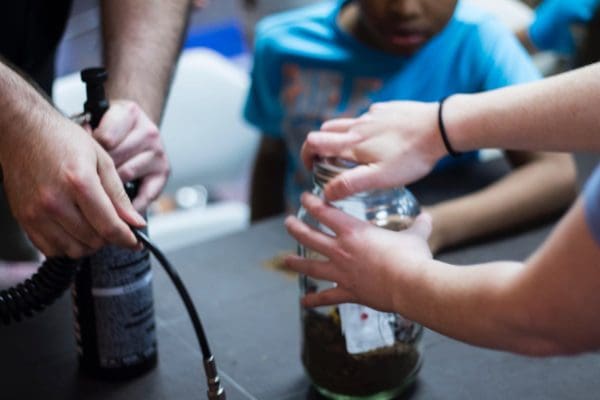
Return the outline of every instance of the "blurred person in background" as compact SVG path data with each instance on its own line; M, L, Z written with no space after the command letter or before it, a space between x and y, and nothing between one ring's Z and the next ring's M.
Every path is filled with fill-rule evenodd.
M373 102L404 99L436 101L458 92L473 93L535 80L541 77L527 54L510 31L492 17L465 3L448 0L355 0L351 1L331 1L267 18L258 24L251 84L245 108L245 117L263 133L253 172L251 202L253 220L297 209L301 192L312 188L311 176L300 161L300 149L309 131L318 129L325 120L336 117L354 117L367 110ZM480 191L426 207L434 221L434 229L428 241L433 252L483 236L528 223L563 209L575 197L575 168L571 155L526 151L509 151L504 154L513 167L512 172ZM477 169L478 152L470 152L455 159L449 158L440 161L437 168L448 168L455 164L470 165Z
M37 248L46 256L66 255L75 258L88 254L108 243L132 247L138 244L127 224L142 227L145 223L140 214L164 187L169 173L169 166L159 134L158 126L189 13L190 1L148 2L136 0L104 0L100 2L103 40L103 60L109 75L105 88L111 105L95 131L76 125L54 108L49 100L53 80L56 48L63 34L71 7L71 0L52 1L32 0L21 2L3 2L0 6L0 163L3 192L0 197L0 259L14 261L35 260L40 256L28 242L19 225ZM140 178L140 190L132 205L124 192L122 182Z

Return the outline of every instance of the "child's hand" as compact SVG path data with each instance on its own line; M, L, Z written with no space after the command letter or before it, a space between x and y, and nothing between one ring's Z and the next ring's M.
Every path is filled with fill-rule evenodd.
M396 102L374 104L368 112L359 118L332 120L324 123L320 132L311 132L303 145L302 158L309 171L316 156L327 157L332 156L354 161L362 165L341 174L329 182L325 188L326 199L333 200L343 198L355 193L371 189L386 188L410 183L426 175L433 167L436 161L444 155L446 151L438 131L437 119L438 103Z
M304 306L311 307L351 302L363 304L382 311L394 311L397 297L403 295L397 291L397 281L404 280L416 281L422 272L419 265L432 258L426 239L431 231L431 223L428 214L420 215L409 230L394 232L377 227L348 215L328 205L313 195L304 194L302 198L302 203L306 210L317 220L332 230L336 236L331 236L311 228L294 217L290 217L285 221L288 232L303 245L325 256L327 261L307 259L292 255L285 260L288 268L311 277L336 282L337 287L317 293L308 294L302 301Z

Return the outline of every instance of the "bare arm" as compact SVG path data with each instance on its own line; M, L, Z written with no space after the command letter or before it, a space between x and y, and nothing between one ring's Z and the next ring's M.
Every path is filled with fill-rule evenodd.
M600 63L530 84L519 85L474 95L461 95L451 98L445 108L445 122L451 143L459 151L469 149L495 147L516 150L577 151L600 151L600 114L593 105L600 104Z
M161 115L174 69L175 62L180 50L191 4L189 0L152 1L142 0L103 0L101 4L103 28L104 58L109 74L107 90L110 97L116 99L128 99L137 102L157 125L160 121Z
M133 205L141 211L159 195L167 181L170 169L158 128L186 25L190 6L190 0L156 1L132 0L103 0L102 5L104 48L104 56L109 75L107 91L111 101L111 106L98 128L93 133L94 137L109 153L115 162L119 175L124 182L140 178L141 184Z
M582 203L578 202L541 247L525 264L498 262L465 267L458 267L431 260L422 265L422 270L412 283L408 280L401 279L397 291L397 310L409 313L431 328L445 334L473 344L533 355L544 355L572 353L596 349L600 346L600 325L596 318L600 296L600 272L597 261L600 256L600 249L591 236L586 225ZM405 296L400 294L411 292Z
M108 155L90 136L86 131L65 118L48 103L34 88L10 68L0 62L0 166L2 170L4 186L11 210L32 241L46 256L65 255L77 258L99 248L105 243L113 243L133 247L137 241L126 224L143 226L143 219L135 212L126 196L112 161Z
M530 84L524 84L472 95L457 95L448 99L444 107L443 118L451 145L459 151L483 148L501 148L511 150L542 151L600 151L600 114L594 105L600 104L600 63ZM437 103L391 102L374 104L366 115L353 119L339 119L326 122L319 132L310 133L303 147L302 156L304 162L309 168L315 156L337 156L363 164L340 175L328 183L324 191L328 199L334 200L365 190L403 185L418 180L430 171L438 159L447 154L440 135Z
M426 241L431 228L429 219L422 215L409 230L401 232L390 232L351 217L327 205L315 197L306 195L302 204L316 219L335 231L335 237L313 230L291 216L285 221L289 232L304 245L316 250L327 257L327 261L302 259L294 256L287 258L289 268L313 277L338 282L335 288L306 296L302 303L309 307L347 302L356 302L387 311L395 311L436 331L472 344L534 355L573 353L600 347L600 323L596 317L600 300L600 270L598 266L600 248L593 240L585 222L582 203L578 201L544 244L526 263L504 261L468 266L455 266L432 259Z
M576 167L570 154L555 153L506 152L514 170L498 181L479 191L454 199L436 204L425 210L431 214L433 221L433 230L428 242L434 254L447 247L457 245L476 238L519 227L567 208L576 197Z

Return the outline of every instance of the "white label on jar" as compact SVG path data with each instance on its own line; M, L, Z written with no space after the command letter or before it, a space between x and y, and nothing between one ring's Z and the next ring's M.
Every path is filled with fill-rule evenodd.
M395 315L388 313L380 312L362 305L348 303L339 306L341 322L342 333L345 337L346 349L349 354L356 354L368 352L383 347L393 346L394 342L394 334L391 323Z

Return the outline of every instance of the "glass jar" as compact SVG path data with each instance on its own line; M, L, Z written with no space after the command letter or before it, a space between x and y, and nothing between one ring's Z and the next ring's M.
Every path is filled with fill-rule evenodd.
M313 384L322 395L336 400L365 399L374 400L394 398L415 379L421 364L420 338L423 330L421 326L397 314L380 312L358 304L343 304L334 306L301 309L302 345L302 363ZM331 202L333 206L355 217L386 229L400 231L410 226L420 211L418 203L412 194L404 187L360 193L339 201ZM314 178L314 195L323 197L322 190L326 182L346 169L353 168L355 164L337 159L324 159L315 163L313 170ZM324 290L336 286L333 282L319 280L300 275L301 295ZM307 224L329 234L333 234L329 229L313 219L304 209L300 209L298 217ZM299 245L298 250L300 256L316 259L324 257L310 249Z

